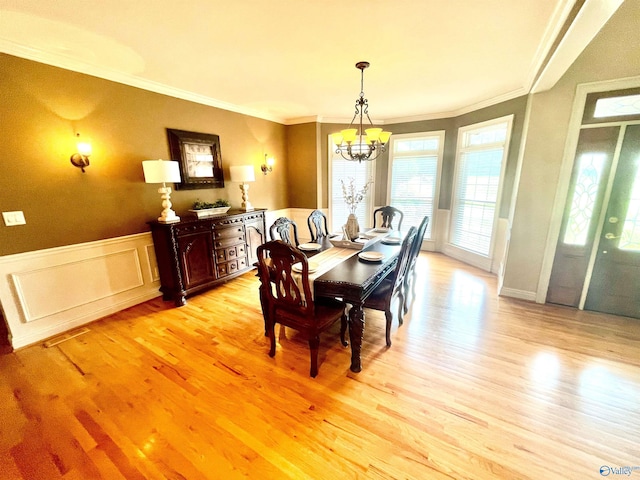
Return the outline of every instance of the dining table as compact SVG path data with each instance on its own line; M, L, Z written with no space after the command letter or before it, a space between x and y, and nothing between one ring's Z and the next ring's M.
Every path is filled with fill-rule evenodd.
M351 352L351 360L350 371L355 372L360 372L362 368L361 351L365 325L365 317L363 306L366 299L395 267L400 249L399 242L395 244L386 243L382 241L390 233L385 233L363 245L363 249L354 249L346 247L334 246L327 237L318 242L322 246L314 251L305 251L310 263L317 263L315 272L308 275L313 284L313 298L324 297L341 299L346 303L350 304L348 315L348 323ZM382 258L373 261L364 259L358 254L365 252L365 257L375 252ZM399 236L399 232L393 234Z

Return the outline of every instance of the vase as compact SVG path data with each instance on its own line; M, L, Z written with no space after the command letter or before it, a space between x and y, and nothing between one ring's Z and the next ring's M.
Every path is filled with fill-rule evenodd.
M347 234L349 238L349 240L353 241L355 239L359 236L359 224L357 218L355 214L349 214L345 228Z

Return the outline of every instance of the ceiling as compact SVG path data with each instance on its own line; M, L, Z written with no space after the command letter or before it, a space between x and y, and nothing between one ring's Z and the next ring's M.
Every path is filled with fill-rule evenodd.
M146 89L287 124L309 121L338 122L351 120L360 90L360 72L354 64L364 59L372 64L364 73L364 91L372 120L385 123L443 117L459 114L552 86L623 0L339 0L135 0L101 0L95 3L82 0L0 0L0 51Z

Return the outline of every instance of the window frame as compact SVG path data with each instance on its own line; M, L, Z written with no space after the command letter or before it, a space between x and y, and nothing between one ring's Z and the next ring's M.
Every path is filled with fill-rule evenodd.
M429 155L431 151L424 150L419 153L413 152L396 154L395 150L396 142L409 139L438 138L438 148L435 152L437 159L436 175L433 202L433 211L429 218L430 231L431 235L428 238L426 234L423 240L422 249L426 247L431 251L436 250L438 215L440 192L442 181L442 173L444 158L444 150L446 133L445 129L433 131L419 132L404 134L396 134L391 137L391 141L389 147L389 157L387 173L387 204L391 206L391 200L393 177L393 165L396 156L400 157L404 157L424 155ZM404 230L408 229L408 224L403 224Z
M452 179L452 188L446 244L443 249L444 253L460 260L487 271L491 271L495 250L497 229L500 216L500 212L505 175L512 135L514 114L485 121L464 126L458 129L454 172ZM494 205L494 216L492 224L490 244L486 255L466 249L451 242L456 224L455 216L458 202L457 196L459 187L460 164L462 155L469 152L495 149L502 145L502 156L496 201ZM468 134L491 128L491 127L506 122L505 142L496 142L479 146L465 146L465 140Z

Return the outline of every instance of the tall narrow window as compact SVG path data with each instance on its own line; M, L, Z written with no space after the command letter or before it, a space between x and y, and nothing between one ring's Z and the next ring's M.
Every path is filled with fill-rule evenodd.
M581 155L577 166L578 170L572 197L571 206L563 240L565 244L584 246L587 242L595 206L598 198L598 194L603 174L603 169L608 156L604 153L598 153L594 152Z
M332 232L340 231L341 227L346 223L349 212L348 208L344 201L341 180L348 184L350 177L354 179L355 186L358 191L369 181L375 179L375 162L365 161L361 162L348 161L342 158L339 154L335 154L333 143L329 137L330 184L329 201L329 227ZM371 185L364 199L357 207L356 214L359 223L362 228L371 226L373 199L375 185Z
M508 144L513 116L509 116L459 129L458 147L454 188L454 195L452 200L451 217L450 244L485 257L490 257L493 235L497 218L496 216L504 166L507 156Z
M402 135L394 135L391 140L390 163L390 182L388 203L402 211L404 215L403 224L403 229L407 229L411 226L418 227L424 216L428 216L430 220L425 235L425 240L432 239L432 227L435 222L434 216L436 209L444 142L444 131Z

